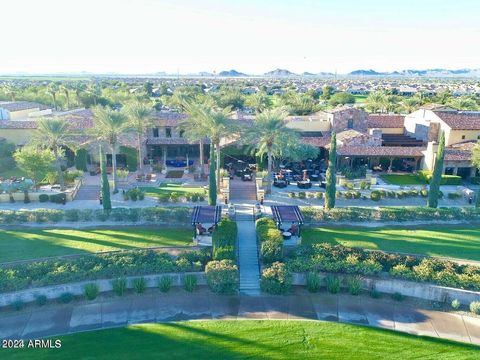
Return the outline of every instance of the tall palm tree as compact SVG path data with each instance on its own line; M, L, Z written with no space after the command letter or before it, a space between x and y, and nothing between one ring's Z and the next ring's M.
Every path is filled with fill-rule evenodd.
M182 125L182 127L185 131L186 136L189 141L196 142L198 141L199 145L200 163L200 171L201 175L204 175L204 141L208 134L208 129L204 125L202 115L202 110L201 105L190 101L185 101L183 107L188 116L186 120Z
M59 89L64 95L66 99L67 110L71 109L70 108L70 91L69 87L65 84L61 84L63 85L60 85Z
M57 107L56 96L59 90L59 86L55 83L53 82L49 84L46 89L47 94L51 95L53 100L53 106L56 111L57 109Z
M256 113L261 113L266 110L272 107L272 102L270 98L267 94L266 92L262 91L249 96L247 99L247 105L255 109Z
M137 137L138 156L139 170L142 171L143 167L143 156L142 152L143 140L147 129L151 127L153 122L152 118L153 114L152 107L146 105L146 104L136 101L138 102L132 102L126 105L126 111L131 129L136 133Z
M385 100L385 95L383 92L379 91L375 91L375 92L370 93L366 100L365 101L366 108L372 112L375 113L380 112L378 113L383 113L385 108L386 98Z
M113 192L117 193L116 160L117 148L119 144L119 137L129 130L130 124L128 120L128 116L122 111L117 111L109 108L97 107L93 109L94 118L93 116L93 126L91 130L92 136L98 140L108 143L111 149L112 157L112 168L113 188Z
M62 148L68 145L68 138L70 134L70 126L64 119L41 119L38 123L37 133L35 136L35 141L42 146L52 150L55 158L55 165L58 175L61 191L65 189L64 177L61 165L62 160L64 156L64 153Z
M92 96L94 106L97 106L97 101L98 99L101 95L102 91L100 85L96 82L95 82L87 85L86 90L86 92Z
M273 157L276 154L281 154L284 147L290 144L299 142L298 133L294 130L286 127L286 119L287 113L282 109L276 109L272 110L268 110L258 115L256 118L253 126L246 130L246 141L252 144L255 144L257 155L262 155L267 154L268 166L267 165L268 176L267 193L271 193L271 177Z
M409 98L404 99L401 104L401 109L402 109L404 113L409 114L417 110L420 104L419 103L417 99L413 97L409 97Z
M81 94L86 90L86 86L84 83L80 82L75 82L73 85L73 89L75 93L76 99L76 101L80 106L81 102Z
M4 91L5 95L10 97L11 101L16 101L17 90L14 85L9 83L5 83L3 86Z

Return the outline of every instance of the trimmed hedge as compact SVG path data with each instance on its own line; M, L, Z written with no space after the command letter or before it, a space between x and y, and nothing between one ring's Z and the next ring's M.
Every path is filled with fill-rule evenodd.
M277 229L275 222L270 218L261 218L256 221L256 226L257 238L260 244L260 255L263 263L270 264L274 262L283 260L283 237L281 231Z
M289 292L292 284L292 276L290 272L284 264L280 262L275 262L269 267L265 268L262 272L261 279L260 283L262 291L272 294L285 294Z
M120 277L158 273L203 271L206 260L206 253L202 251L191 251L180 254L175 258L166 253L157 252L150 250L132 250L105 254L84 255L74 258L54 259L17 264L0 268L0 292L4 292L20 290L27 288L106 278L116 279Z
M221 260L219 261L211 261L206 265L205 270L207 278L207 282L210 288L214 293L225 294L233 294L238 291L239 281L239 275L238 268L232 260Z
M212 237L213 255L213 260L236 260L236 245L237 235L238 231L236 222L228 218L222 218L217 227L213 233Z
M70 209L66 210L46 209L24 210L0 210L0 224L29 223L57 223L61 221L66 221L73 222L80 221L84 222L96 220L101 221L105 221L109 220L121 222L135 222L139 221L152 222L163 222L185 224L190 224L191 209L187 207L150 207L148 208L115 208L109 211L86 209Z
M325 210L320 208L306 207L302 207L301 210L307 223L323 222L354 222L377 221L383 222L386 221L395 221L399 222L406 221L426 221L439 220L443 221L454 220L480 220L480 209L470 208L442 208L414 207L379 207L381 208L359 207L336 208L329 210Z
M442 175L441 178L440 185L460 185L462 180L463 179L459 176L453 175ZM427 170L421 170L423 171L419 171L417 176L419 179L427 184L430 183L432 176L432 172Z
M391 276L414 281L428 282L444 286L479 291L480 287L480 267L471 265L461 265L454 262L438 259L387 253L379 251L368 251L358 248L353 248L325 243L308 246L302 246L296 249L295 253L286 263L288 269L293 272L305 272L318 271L366 275L377 275L382 272Z

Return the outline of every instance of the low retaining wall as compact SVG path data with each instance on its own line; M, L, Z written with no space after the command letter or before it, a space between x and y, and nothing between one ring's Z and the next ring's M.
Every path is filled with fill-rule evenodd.
M105 292L112 291L112 279L100 279L98 280L93 280L67 284L55 285L45 287L28 289L15 292L0 294L0 307L9 305L18 300L25 302L34 302L37 295L45 295L49 299L55 299L60 297L60 295L67 292L77 296L83 295L85 285L93 283L97 284L100 293ZM207 285L205 272L191 272L189 273L169 273L139 276L126 277L127 281L127 288L133 288L133 280L139 278L144 278L146 282L146 287L149 288L157 287L158 278L168 276L172 278L172 286L182 286L185 275L192 275L196 276L198 285Z
M362 276L363 290L369 290L374 286L376 290L382 293L392 294L398 292L405 296L417 298L432 301L442 302L457 299L463 304L469 304L473 301L480 301L480 292L451 288L425 283L409 281L391 278L386 279L380 278L374 278ZM303 273L293 273L293 285L306 285L306 275ZM342 280L351 275L343 274L336 275ZM330 274L320 273L321 278L327 277Z

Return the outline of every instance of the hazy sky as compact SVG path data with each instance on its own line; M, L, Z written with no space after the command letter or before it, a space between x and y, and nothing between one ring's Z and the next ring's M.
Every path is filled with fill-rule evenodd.
M219 71L233 68L246 73L262 73L277 68L285 68L295 72L337 71L342 73L361 68L389 71L398 69L443 67L447 68L480 67L480 0L328 0L75 0L0 0L0 24L1 28L0 73L21 72L75 72L79 71L141 73L162 71L183 73L203 71Z

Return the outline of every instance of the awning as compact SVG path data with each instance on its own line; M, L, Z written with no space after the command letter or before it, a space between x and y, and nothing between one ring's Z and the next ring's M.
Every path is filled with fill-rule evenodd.
M195 206L193 210L192 217L192 225L195 225L199 223L211 223L216 224L220 221L221 217L221 206Z
M278 224L289 222L296 222L300 224L304 224L304 218L298 206L271 206L272 213L274 221Z

